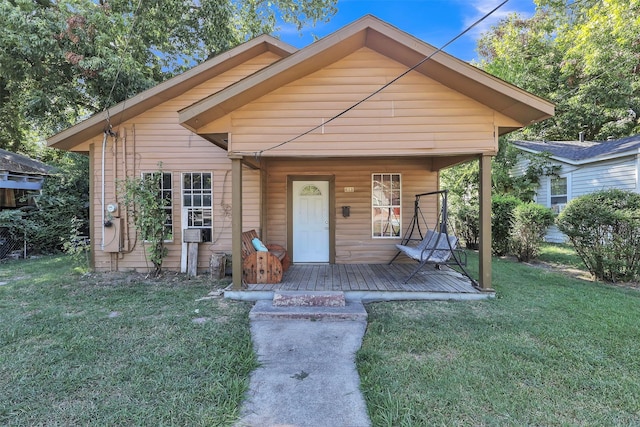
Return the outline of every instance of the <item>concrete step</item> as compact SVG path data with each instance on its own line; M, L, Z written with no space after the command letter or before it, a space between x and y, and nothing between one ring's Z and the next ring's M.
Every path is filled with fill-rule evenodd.
M338 291L274 291L273 305L280 307L290 307L294 306L301 307L344 307L346 304L345 296L344 292Z
M366 321L367 317L367 313L363 305L360 301L347 302L344 306L275 306L272 301L266 300L262 300L256 302L249 315L250 320L304 320L327 321Z

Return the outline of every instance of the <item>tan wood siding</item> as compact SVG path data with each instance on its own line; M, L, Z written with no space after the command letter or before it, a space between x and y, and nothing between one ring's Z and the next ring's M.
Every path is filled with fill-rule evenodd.
M427 158L409 159L391 159L387 160L366 158L356 159L342 159L307 160L299 159L270 159L267 163L267 222L269 242L287 246L286 210L287 206L287 175L309 175L309 180L318 175L335 175L335 212L331 213L335 218L336 263L379 263L389 261L395 253L395 244L400 242L400 238L373 238L371 227L371 173L402 173L402 234L410 224L413 214L414 194L437 190L437 173L430 170L431 161ZM426 218L434 218L436 208L435 204L428 206L424 204L423 209ZM351 215L347 219L342 216L341 206L351 206ZM345 192L344 187L354 187L354 192Z
M173 207L173 241L167 242L168 254L165 261L164 267L170 270L179 270L182 252L181 181L183 172L211 172L213 180L213 210L214 224L212 234L213 242L200 244L198 267L202 269L208 268L209 258L213 252L222 251L227 252L231 250L231 186L230 163L224 151L203 140L197 142L179 152L164 152L144 138L137 138L135 146L136 156L129 148L133 149L132 142L127 142L128 177L140 177L143 172L153 172L159 170L158 162L162 162L162 171L172 173ZM92 239L96 255L96 269L100 271L117 269L122 270L146 269L146 265L142 243L136 236L135 227L130 224L129 231L130 238L128 245L131 252L122 256L101 251L102 242L101 205L101 144L96 152L93 168L95 172L94 180L95 184L93 203L97 214L94 220L95 237ZM245 226L258 229L260 221L260 200L259 171L244 168L243 214ZM117 180L123 180L122 151L116 152L117 179L113 177L113 142L111 138L107 145L105 168L105 203L116 201L122 203L122 197L118 198L115 191Z
M385 156L418 154L425 155L493 152L497 149L494 135L496 127L495 111L417 72L412 72L343 116L305 136L272 151L264 152L264 156ZM326 122L330 118L348 108L405 71L406 67L383 56L368 48L362 48L349 56L304 78L284 86L231 113L231 132L230 151L245 153L261 151L288 140ZM208 130L206 126L198 131L205 134Z
M172 172L173 206L173 241L167 242L168 254L163 265L167 270L176 270L180 268L182 254L181 177L183 172L212 172L214 185L213 204L214 224L212 234L214 242L200 244L198 260L198 267L201 271L208 268L211 254L220 251L231 252L231 163L225 151L179 125L177 111L241 79L280 58L272 53L265 53L185 93L181 96L167 101L125 123L114 131L126 131L126 172L121 138L115 143L113 138L108 138L105 154L105 202L123 202L116 193L116 181L131 177L140 177L141 173L157 171L161 162L163 172ZM95 255L95 269L99 271L122 270L148 270L152 264L146 261L142 240L138 239L131 218L128 230L129 238L123 253L107 253L102 250L102 205L101 201L102 181L102 135L78 146L77 151L87 151L90 143L94 144L92 163L94 189L91 202L94 209L92 245ZM259 172L245 168L244 215L244 223L249 227L259 229L260 199Z

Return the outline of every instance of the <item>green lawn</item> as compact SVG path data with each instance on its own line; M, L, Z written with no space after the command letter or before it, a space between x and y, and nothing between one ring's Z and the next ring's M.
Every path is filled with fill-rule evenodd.
M480 302L410 302L373 304L368 306L369 327L357 359L364 393L374 426L475 425L640 425L640 291L577 280L542 269L529 267L505 260L494 260L493 276L497 299Z
M477 425L640 425L640 290L576 280L553 272L500 259L494 261L495 299L481 302L398 302L368 304L369 326L357 359L363 390L374 426ZM202 277L189 281L170 275L160 283L125 274L80 276L72 273L72 263L66 257L48 257L43 259L0 263L0 321L0 425L234 425L251 371L256 365L250 340L248 316L250 304L214 299L196 301L218 285Z
M586 267L571 245L567 244L561 244L543 243L541 249L538 259L541 261L577 269L581 269L586 271Z
M8 262L0 266L0 328L0 425L158 425L199 426L232 425L248 384L248 374L256 366L248 326L248 311L251 305L218 299L195 301L206 296L216 285L204 278L188 281L174 275L157 283L132 275L73 275L70 260L65 257L48 257L38 260Z

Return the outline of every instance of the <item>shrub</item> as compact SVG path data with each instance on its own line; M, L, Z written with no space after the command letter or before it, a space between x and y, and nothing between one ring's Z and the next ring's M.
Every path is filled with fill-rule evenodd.
M478 206L466 204L459 207L454 216L454 222L457 233L465 242L466 248L474 250L478 249L479 245L479 213Z
M526 203L516 206L513 212L514 219L511 234L511 246L513 254L522 262L526 262L537 257L547 229L554 221L554 214L552 210L536 203Z
M499 256L505 255L509 252L511 244L511 231L513 224L515 207L523 203L521 200L514 196L506 195L497 195L492 197L492 251L494 255Z
M640 194L616 190L604 190L576 198L569 203L557 219L558 228L567 235L590 272L598 279L614 282L632 280L640 276Z

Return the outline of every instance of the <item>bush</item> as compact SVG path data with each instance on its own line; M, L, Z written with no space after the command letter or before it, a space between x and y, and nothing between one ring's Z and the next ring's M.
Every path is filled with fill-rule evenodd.
M495 256L502 256L508 254L511 246L511 231L513 226L514 214L514 209L523 202L515 196L505 195L497 195L492 197L492 251Z
M554 223L554 214L552 210L536 203L525 203L516 206L513 212L514 219L511 234L511 248L514 255L522 262L526 262L537 257L542 243L548 227Z
M640 276L640 194L616 190L604 190L577 198L571 201L559 216L557 222L559 228L570 240L589 271L597 279L614 282L634 280Z
M456 231L465 243L467 249L477 250L479 246L479 210L477 205L471 205L467 204L459 207L454 216L454 222Z

